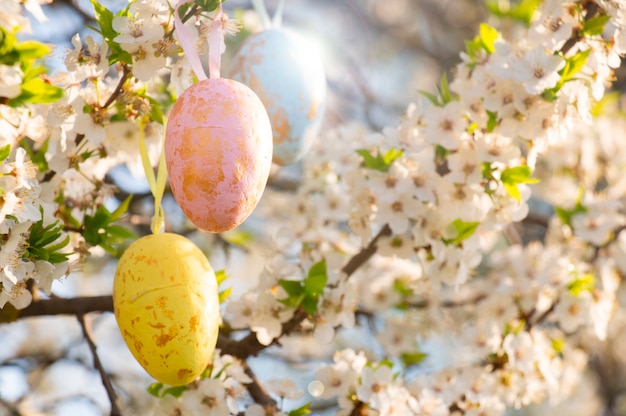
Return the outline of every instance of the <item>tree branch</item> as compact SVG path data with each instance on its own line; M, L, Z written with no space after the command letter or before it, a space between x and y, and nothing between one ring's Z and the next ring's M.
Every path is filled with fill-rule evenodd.
M80 313L76 315L79 322L85 339L93 356L94 366L98 371L110 402L111 404L111 409L110 416L121 416L122 414L117 404L117 395L112 385L110 378L102 364L97 353L97 347L92 338L90 325L87 324L84 317L84 314Z
M224 352L244 360L250 356L257 356L262 350L271 345L275 345L279 342L277 337L267 346L260 343L257 338L256 333L250 332L247 336L237 342L226 336L219 335L217 346ZM367 247L363 248L360 252L354 255L341 270L349 277L361 266L365 263L376 253L378 240L382 237L391 235L392 232L387 223L370 242ZM297 330L308 315L304 310L298 309L290 320L283 324L281 336L289 334Z
M367 247L363 249L358 253L352 257L346 265L342 268L342 272L349 276L353 274L357 269L365 263L376 253L378 240L382 237L390 236L392 235L392 231L388 224L385 224L374 238L370 242Z
M92 312L113 312L113 303L112 296L96 296L94 297L58 298L46 299L31 303L28 307L17 311L17 319L31 317L50 315L73 315L86 314Z
M122 75L115 88L105 103L101 108L108 108L118 97L121 92L130 72L127 65L122 65Z
M560 51L564 55L568 53L579 41L583 39L583 34L580 27L574 27L572 34L563 46ZM583 7L586 12L584 20L587 21L596 16L602 11L601 7L593 0L587 0L583 2Z
M113 301L111 296L98 296L96 297L62 298L47 299L34 302L24 309L17 311L16 319L48 315L80 315L92 312L113 312ZM259 342L255 333L252 332L240 340L236 341L225 335L219 334L217 345L224 353L232 355L244 360L250 356L254 356L267 347ZM351 258L341 270L349 277L360 267L364 264L376 253L378 240L382 237L391 235L392 231L389 226L385 225L365 248ZM298 329L300 325L308 316L306 312L299 308L290 320L283 324L283 335L291 333ZM278 341L276 338L270 345L276 345Z
M269 414L274 414L277 409L277 405L276 401L272 398L259 381L254 373L247 363L248 362L243 362L243 367L246 374L252 379L251 383L246 384L246 387L251 396L257 404L259 404L264 407L266 411L269 411Z

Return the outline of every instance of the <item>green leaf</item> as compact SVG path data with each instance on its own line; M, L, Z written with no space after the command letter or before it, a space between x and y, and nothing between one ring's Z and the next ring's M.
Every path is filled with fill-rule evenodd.
M219 5L219 4L223 2L223 0L194 0L194 3L200 7L204 12L211 12L217 9Z
M519 319L519 320L511 322L507 322L505 325L503 335L504 337L510 334L519 334L525 328L526 322L524 319Z
M489 54L495 53L495 41L499 38L499 33L496 29L485 23L481 23L479 29L479 37L481 45L485 51Z
M440 165L441 164L447 159L447 157L451 152L451 151L442 146L438 144L436 145L435 146L435 160L436 164Z
M94 8L94 16L100 28L100 32L107 43L111 52L109 56L109 64L120 62L129 64L132 63L132 56L126 51L122 49L119 44L113 40L120 34L113 29L112 23L114 16L112 12L102 5L96 0L90 0ZM126 9L119 12L118 16L126 15L129 13Z
M31 146L30 141L26 139L22 139L20 142L20 146L25 149L30 159L37 167L40 172L48 172L48 165L47 161L45 157L48 150L49 144L49 139L46 139L38 151L34 151Z
M217 379L221 378L224 373L232 363L228 362L229 363L225 363L218 373L213 376L212 374L209 374L209 377L212 378ZM206 368L210 368L210 373L212 373L213 367L211 364L210 366Z
M296 409L294 409L288 412L288 416L302 416L307 415L311 413L310 408L310 403L307 403L302 406Z
M304 292L309 296L317 297L322 294L327 282L327 276L325 272L323 274L319 274L311 275L304 280Z
M364 165L366 168L383 172L388 172L390 168L394 161L403 155L403 151L394 148L390 148L383 156L378 149L376 156L372 155L369 150L365 149L356 149L356 153L363 157Z
M46 246L46 250L51 251L56 251L60 250L65 247L70 243L70 236L66 235L64 239L55 244L49 245L53 242L58 240L58 238L53 238L58 235L62 235L63 226L59 223L59 227L55 227L53 231L52 230L53 234L46 238L40 243L42 246Z
M109 46L111 52L109 56L109 64L113 64L119 62L129 64L131 64L133 59L131 54L124 50L123 50L119 44L113 41L112 40Z
M20 60L34 60L46 57L51 51L50 47L46 45L39 42L33 41L25 41L19 43L15 45L15 50L20 56Z
M571 79L583 68L586 63L590 53L592 49L587 49L587 50L579 52L570 58L566 59L566 63L565 67L561 71L561 81L563 82L567 81Z
M225 281L228 277L228 276L225 270L221 269L223 270L216 271L215 274L216 279L218 286Z
M20 61L19 53L15 50L15 46L17 42L17 38L14 33L9 32L2 27L0 27L0 63L6 65L11 66Z
M571 221L573 216L577 214L585 213L588 209L584 206L583 206L579 198L575 207L571 209L567 209L559 207L555 207L555 212L558 217L562 223L571 227L572 225Z
M132 199L133 195L131 194L126 197L124 201L113 211L109 217L111 222L112 221L116 221L122 218L122 217L128 210L128 208Z
M450 223L449 227L453 228L456 234L455 238L447 239L442 239L443 242L448 245L451 244L458 244L472 236L480 224L480 222L466 222L460 219L456 219Z
M301 305L302 307L308 314L313 315L316 313L317 309L317 301L318 301L317 297L307 296L305 296L302 300Z
M516 200L516 201L521 202L521 194L517 185L513 185L508 183L503 183L504 188L507 193L508 194Z
M69 260L69 255L73 253L49 253L47 262L48 261L53 264L57 264L65 262Z
M523 0L512 6L511 6L509 2L503 2L499 0L487 0L486 3L487 8L494 16L502 18L506 17L520 22L528 26L530 26L535 12L540 4L541 0Z
M167 395L171 395L177 398L181 397L184 392L188 389L187 385L184 385L180 386L176 386L170 387L164 390L162 394L162 398L163 397Z
M222 291L218 292L218 295L219 303L222 303L226 301L230 296L232 292L232 287L230 287Z
M161 109L161 105L158 101L151 97L146 96L151 105L150 114L150 118L154 121L162 125L163 125L164 121L163 117L163 113Z
M487 110L488 117L487 126L487 132L490 133L494 131L498 124L498 119L497 112L494 112Z
M479 28L479 34L472 40L466 40L465 43L467 55L471 58L472 62L477 62L481 57L483 50L488 55L492 54L495 50L495 42L500 35L496 29L487 24L482 23Z
M290 308L297 308L301 305L303 300L304 300L305 296L303 293L301 296L295 297L290 297L283 299L278 299L278 303L279 302L286 306Z
M254 236L250 231L243 230L239 227L227 232L222 233L221 236L224 240L230 244L235 245L241 247L249 247L254 240Z
M307 276L309 277L309 278L313 276L322 275L326 276L327 272L327 268L326 261L324 258L323 260L319 261L312 266L309 271Z
M137 235L131 230L120 225L113 225L112 223L120 219L126 211L133 195L129 195L117 208L114 212L110 212L104 205L100 205L93 215L85 214L83 221L83 236L86 242L93 246L99 246L109 253L113 255L117 254L116 246L123 244L126 240L137 238Z
M178 8L179 17L182 19L183 23L185 23L184 17L185 19L185 17L188 13L194 3L193 3L189 2L191 3L186 3L181 5Z
M323 292L327 282L327 268L325 260L321 260L313 265L309 271L307 278L303 281L304 298L302 301L302 307L310 314L314 314L317 310L317 306L319 297Z
M53 103L63 97L65 92L62 88L52 85L46 82L41 78L33 78L23 83L21 87L21 91L20 95L8 101L9 105L13 107L17 107L26 104L24 103L39 104L46 104Z
M490 180L494 178L492 173L494 169L493 170L492 163L490 162L483 162L481 168L482 173L482 177L487 180Z
M621 95L619 91L613 91L607 93L598 101L594 104L591 110L592 117L597 117L604 114L609 112L612 109L616 108L621 98Z
M541 95L544 100L548 102L554 102L558 98L557 94L560 89L563 86L558 83L557 84L554 88L547 89L543 91Z
M97 23L100 28L100 32L104 38L108 41L113 39L119 34L113 29L112 22L114 17L113 13L104 6L100 4L97 0L90 0L90 1L94 8L94 16Z
M380 368L380 367L384 366L388 367L392 369L394 366L394 362L389 359L384 359L380 361L379 361L375 367L376 368Z
M108 225L112 221L111 214L108 210L104 205L100 205L97 209L95 214L91 219L91 223L94 227L99 228L103 228Z
M163 387L164 387L163 383L158 382L154 382L147 388L147 392L155 397L159 398L161 397L160 392Z
M593 36L597 35L601 35L604 31L606 25L610 20L610 15L599 15L588 20L584 22L583 29L582 27L581 33L584 35Z
M431 103L432 104L437 107L442 107L445 105L444 104L440 102L437 96L433 94L423 90L418 90L418 92L427 98Z
M406 367L419 364L425 360L428 356L428 354L427 353L416 351L418 352L408 353L402 353L400 358Z
M522 165L514 167L508 168L503 171L501 177L502 182L513 184L515 185L525 183L531 184L539 182L539 179L531 177L531 169L526 165Z
M447 74L445 71L442 75L440 83L437 87L441 100L444 105L453 100L453 96L449 88L449 84Z
M413 294L413 290L407 286L406 282L404 280L400 279L396 279L393 283L393 287L394 291L398 293L402 296L404 297L409 296Z
M325 260L321 260L313 265L309 271L307 277L304 281L286 280L282 279L277 283L287 292L288 298L279 301L287 306L295 308L300 306L308 313L312 315L317 311L318 298L322 294L327 282L327 272Z
M390 148L383 156L383 161L387 166L391 166L392 163L403 155L403 151L400 149Z
M280 279L278 284L284 289L289 298L279 300L280 302L290 307L296 307L301 306L308 313L312 315L317 311L317 305L319 297L322 294L327 282L327 272L325 259L314 264L309 271L307 278L303 281L287 280Z
M569 292L574 296L578 297L583 291L592 292L595 287L595 276L591 273L585 273L577 276L567 287Z
M11 145L9 144L6 145L0 148L0 162L1 162L7 159L9 156L11 152Z
M517 200L518 202L521 201L521 196L518 187L521 184L529 184L538 183L539 180L531 177L531 169L526 164L514 167L508 168L503 171L501 175L501 180L507 193Z
M62 263L67 260L70 253L64 253L58 252L69 244L70 240L67 235L62 240L63 234L63 225L58 221L43 227L44 213L43 208L40 206L41 219L31 226L27 242L27 247L23 257L33 260L44 260L54 264Z
M117 240L124 241L128 239L134 239L139 238L137 234L131 230L123 226L119 225L111 225L106 228L106 233L111 237Z
M562 354L564 350L565 344L565 340L562 338L555 338L551 340L551 345L554 351L558 354Z
M515 185L521 183L525 183L526 179L530 177L531 173L530 167L526 165L521 165L514 167L508 168L503 171L501 175L502 182L506 183L510 183Z
M294 298L300 296L304 294L304 290L302 282L298 281L281 279L278 283L286 292L290 298Z

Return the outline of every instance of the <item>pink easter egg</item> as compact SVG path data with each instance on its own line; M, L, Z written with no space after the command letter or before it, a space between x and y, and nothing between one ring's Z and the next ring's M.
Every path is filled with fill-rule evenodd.
M199 81L182 93L173 106L166 128L165 155L170 184L174 197L187 217L200 229L215 233L228 231L240 225L251 213L261 198L269 176L273 150L271 125L266 111L261 101L251 89L240 83L229 79L218 78Z

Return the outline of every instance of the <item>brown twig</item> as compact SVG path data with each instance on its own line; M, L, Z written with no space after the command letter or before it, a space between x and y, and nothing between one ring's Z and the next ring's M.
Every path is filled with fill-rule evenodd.
M616 241L619 237L620 233L626 230L626 225L621 225L612 231L610 238L606 242L599 246L593 245L594 251L592 257L588 262L593 263L597 260L600 255L600 253L603 249L607 247Z
M110 378L102 364L97 353L97 347L91 335L91 327L86 323L83 312L76 315L78 322L79 322L85 339L93 356L94 366L98 371L110 402L111 404L111 409L110 416L121 416L122 414L117 404L117 395L112 385Z
M247 363L248 362L243 362L244 372L252 379L251 383L246 384L246 387L251 396L257 404L263 406L268 414L273 414L277 409L277 405L276 401L272 398L259 381L254 373Z
M574 27L572 34L563 46L560 51L565 56L577 43L583 39L584 35L580 27ZM587 0L583 2L583 7L586 12L584 19L585 22L596 16L602 11L601 7L593 0Z
M94 297L64 298L56 298L40 300L32 303L27 307L18 311L17 316L18 319L23 318L50 315L74 315L85 314L91 312L113 312L113 301L111 296L96 296Z
M487 298L487 294L479 293L473 297L466 299L457 301L449 300L444 300L437 304L433 304L437 307L446 308L453 308L466 306L478 304ZM403 305L410 309L421 309L431 306L431 300L422 300L424 301L410 303Z
M529 330L534 326L540 325L545 322L545 320L549 317L551 313L553 313L559 301L558 299L551 304L550 308L549 308L540 315L535 321L535 322L530 323L530 318L528 321L526 325L526 329ZM533 309L530 316L531 318L535 311L535 309Z
M122 65L122 75L115 88L105 103L101 108L108 108L118 97L122 91L124 84L129 76L130 72L127 65Z
M392 231L389 225L385 224L374 238L370 242L367 247L363 249L358 253L352 257L346 265L342 268L342 272L348 276L352 275L355 271L365 263L376 253L378 240L382 237L392 236Z

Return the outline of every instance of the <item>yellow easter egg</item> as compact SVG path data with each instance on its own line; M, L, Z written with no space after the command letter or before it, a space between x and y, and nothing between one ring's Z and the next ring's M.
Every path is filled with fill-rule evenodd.
M185 237L175 234L165 233L145 236L129 246L120 259L115 274L113 296L115 317L123 337L132 354L147 372L158 381L171 385L185 385L197 378L210 362L216 345L219 326L221 322L217 286L215 275L208 260L199 248Z

